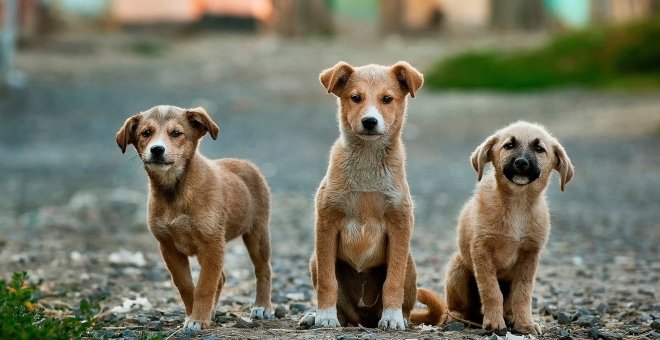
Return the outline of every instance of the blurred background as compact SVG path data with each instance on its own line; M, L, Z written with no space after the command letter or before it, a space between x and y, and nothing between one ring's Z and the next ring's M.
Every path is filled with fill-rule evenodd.
M1 4L0 179L0 273L6 278L12 271L27 270L32 279L43 279L48 298L70 304L84 296L107 296L108 306L120 305L124 297L147 296L156 310L182 310L178 297L146 225L147 178L132 147L123 156L115 143L115 133L127 117L158 104L205 107L221 128L217 142L206 137L200 148L206 156L247 158L255 162L265 174L273 191L272 231L275 303L312 305L313 294L306 267L313 245L313 195L325 172L329 147L337 136L335 99L319 85L318 72L342 60L358 65L406 60L425 74L426 84L415 99L410 99L405 138L408 154L408 178L416 204L416 229L412 247L418 263L419 284L441 292L446 260L455 249L455 222L461 206L473 190L477 176L467 160L472 151L490 132L519 119L541 122L563 142L576 168L576 176L561 194L556 177L548 190L553 226L552 238L543 256L535 298L535 316L553 324L553 308L595 308L601 303L609 308L616 330L625 335L635 326L643 333L660 310L657 297L660 269L660 1L651 0L153 0L3 0ZM241 242L233 242L226 256L228 278L221 309L240 310L253 299L252 267Z

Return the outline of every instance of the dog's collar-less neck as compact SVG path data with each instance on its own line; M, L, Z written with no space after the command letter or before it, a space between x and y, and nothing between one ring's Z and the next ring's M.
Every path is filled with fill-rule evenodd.
M183 169L177 174L173 174L175 177L171 183L162 183L162 175L157 174L147 171L150 179L152 190L156 195L156 197L161 197L166 201L170 203L174 203L182 193L183 188L187 188L185 184L188 177L192 174L196 172L200 165L201 158L200 153L196 152L183 166ZM175 171L175 169L171 169L168 171Z
M495 172L491 172L492 180L494 183L494 190L490 193L498 198L493 201L498 202L503 202L505 206L519 206L523 205L531 207L535 205L542 200L545 194L545 189L540 190L536 187L539 183L534 182L526 185L512 188L510 183L503 183L497 180Z

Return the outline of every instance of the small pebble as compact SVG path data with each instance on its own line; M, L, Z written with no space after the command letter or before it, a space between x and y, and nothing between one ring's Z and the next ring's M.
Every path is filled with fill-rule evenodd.
M586 315L582 315L574 322L578 325L587 327L588 326L593 326L599 321L597 317Z
M191 328L188 328L184 329L179 333L178 338L180 340L187 340L196 337L199 333L199 331Z
M130 330L127 329L122 332L122 337L126 339L137 339L138 337L136 333L134 331Z
M443 331L461 331L466 328L465 327L465 326L462 322L456 321L447 325L442 328Z
M571 323L573 319L573 315L572 315L569 313L562 311L561 311L557 313L557 320L559 324L569 324Z
M656 320L654 320L650 325L651 328L655 330L660 330L660 321Z
M274 315L279 319L283 318L285 317L287 313L287 309L286 306L282 305L278 305L276 309L275 310Z
M236 328L252 328L256 327L256 324L239 317L234 326Z
M162 331L163 329L163 322L161 321L154 321L156 322L151 322L148 327L149 330L152 331Z
M362 340L377 340L377 335L374 333L366 333L368 334L364 334L359 338Z
M236 319L236 318L231 316L225 315L217 315L214 320L216 324L223 324L235 321Z
M149 318L147 316L140 314L136 319L137 323L140 325L145 325L149 322Z

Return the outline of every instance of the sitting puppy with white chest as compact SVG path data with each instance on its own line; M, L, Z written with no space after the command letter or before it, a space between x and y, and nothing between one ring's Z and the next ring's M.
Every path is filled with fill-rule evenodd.
M399 62L391 66L371 65L357 67L341 62L320 73L320 81L327 91L337 97L340 136L331 148L328 170L318 189L315 201L316 207L315 249L310 262L311 278L317 293L318 307L316 314L310 314L302 318L301 324L319 327L336 327L349 324L386 329L405 329L417 295L415 264L410 252L410 242L414 224L413 207L405 172L405 152L401 136L406 117L407 94L413 97L423 84L423 76L406 62ZM413 319L426 317L430 314L442 314L437 305L429 305L429 311L413 311ZM431 293L421 289L421 295Z
M450 317L465 319L482 324L483 328L496 331L506 329L505 318L518 331L523 333L540 334L542 329L532 319L531 301L540 252L547 242L550 230L549 211L545 195L553 170L559 171L561 191L573 176L574 170L570 159L561 144L540 125L523 122L517 122L496 132L485 140L472 154L471 161L480 181L473 196L465 205L460 215L458 225L458 240L459 250L448 263L446 276L445 293ZM484 168L490 161L494 168L483 176Z
M166 105L160 105L128 118L116 135L116 142L124 153L129 144L133 145L142 161L150 181L148 208L148 227L159 243L163 258L184 303L186 314L185 328L196 329L210 325L225 279L223 264L225 243L241 235L255 268L257 285L255 306L252 310L252 318L268 318L271 307L271 275L269 225L270 207L270 190L264 178L256 166L248 161L236 159L208 160L198 150L199 140L208 132L214 140L218 137L219 127L202 108L187 109ZM200 274L196 287L192 282L188 256L196 256L200 265Z

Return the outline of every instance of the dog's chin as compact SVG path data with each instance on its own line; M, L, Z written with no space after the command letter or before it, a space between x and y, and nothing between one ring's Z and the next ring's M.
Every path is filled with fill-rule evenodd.
M378 139L384 135L380 133L357 133L357 135L360 139L368 141L374 141Z
M173 167L174 163L175 162L167 161L144 161L144 164L148 169L156 171L166 171Z
M529 177L525 176L513 175L509 180L513 183L517 185L522 186L529 184L532 182L533 182Z

